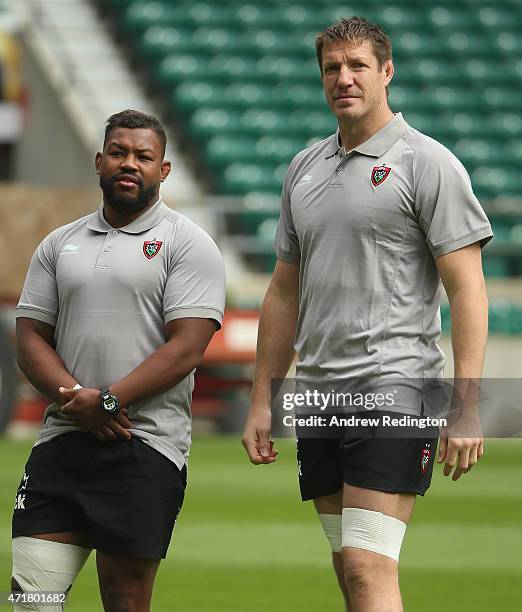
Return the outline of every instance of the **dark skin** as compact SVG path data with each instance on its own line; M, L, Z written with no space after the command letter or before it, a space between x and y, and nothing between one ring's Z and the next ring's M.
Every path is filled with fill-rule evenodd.
M167 323L165 327L166 342L127 375L110 386L110 391L118 396L122 410L117 416L108 419L101 406L99 389L72 389L78 382L67 370L55 347L53 326L28 318L18 318L16 327L18 364L29 380L40 392L62 406L61 412L83 430L90 431L101 440L129 439L131 423L127 416L127 406L162 392L176 385L200 364L204 353L217 327L216 322L210 319L190 318L176 319ZM123 211L121 205L116 208L104 194L104 217L113 228L126 226L148 210L159 198L159 187L171 170L170 162L163 160L163 146L155 132L148 129L134 129L116 128L109 134L102 153L97 153L95 161L96 170L101 179L112 182L114 197L125 202L127 209ZM101 596L106 612L125 610L129 612L149 612L154 581L160 560L111 555L97 551L97 565ZM92 548L87 534L78 532L39 533L31 537ZM138 202L140 191L151 195L139 210L132 210L134 200Z

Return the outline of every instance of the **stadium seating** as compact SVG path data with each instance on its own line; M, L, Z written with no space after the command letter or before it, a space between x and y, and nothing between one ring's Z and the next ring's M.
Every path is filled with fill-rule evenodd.
M99 7L113 23L137 67L146 75L154 92L162 97L169 116L196 154L217 193L240 195L259 192L280 193L285 167L296 152L313 141L327 137L335 128L335 121L325 106L315 54L314 35L340 16L359 14L382 25L393 40L396 74L390 90L390 105L394 111L401 111L413 126L445 144L459 156L469 172L477 195L485 205L500 197L522 197L522 120L522 6L519 0L426 0L422 2L371 0L303 0L281 1L223 0L219 2L184 0L98 0ZM486 252L485 269L492 275L520 273L520 241L515 243L509 230L522 220L521 215L493 217L494 221L508 225L497 246ZM262 219L250 219L244 225L255 235L266 237L274 226Z

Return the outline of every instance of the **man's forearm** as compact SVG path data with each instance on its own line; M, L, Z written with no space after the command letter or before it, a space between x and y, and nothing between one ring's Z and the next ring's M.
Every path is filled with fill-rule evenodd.
M452 326L451 330L454 359L454 386L453 407L466 410L478 408L480 380L482 374L488 327L488 302L485 287L478 286L473 288L463 287L455 292L450 302Z
M121 406L125 407L131 404L153 396L165 391L179 383L195 368L199 365L203 356L202 352L194 350L178 342L169 342L159 348L127 375L123 378L110 385L111 392L118 396Z
M276 378L284 378L290 367L295 354L293 346L295 338L298 313L298 300L284 298L276 293L268 291L261 309L258 336L255 377L252 395L252 406L260 406L265 407L270 404L270 397L271 379Z
M17 347L17 359L19 367L34 387L45 396L58 403L63 404L67 401L57 390L61 386L72 388L77 382L67 370L62 360L53 347L41 336L35 332L24 333L23 339L19 339Z
M485 287L480 286L474 287L463 287L457 290L450 301L451 317L451 332L454 360L454 378L480 379L482 373L488 328L488 301Z

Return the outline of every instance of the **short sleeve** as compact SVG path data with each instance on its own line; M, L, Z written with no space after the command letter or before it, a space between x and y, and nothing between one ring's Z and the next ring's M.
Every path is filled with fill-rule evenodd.
M224 314L226 286L224 262L218 248L209 235L195 225L190 236L178 241L169 266L167 281L165 287L163 302L164 317L165 323L175 319L184 318L212 318L221 326Z
M16 311L16 318L24 317L38 320L55 327L57 323L59 302L55 268L55 260L53 240L54 234L52 233L43 240L37 248L32 257L19 302Z
M287 172L282 190L280 215L273 244L273 248L277 256L277 258L287 263L296 264L300 263L300 250L298 238L295 229L292 216L290 202L290 181L292 172L293 164L291 164Z
M416 208L420 225L426 236L428 247L435 258L477 242L484 246L493 236L488 218L473 192L470 178L462 164L448 149L437 143L430 155L416 153L414 159L414 169L416 196Z

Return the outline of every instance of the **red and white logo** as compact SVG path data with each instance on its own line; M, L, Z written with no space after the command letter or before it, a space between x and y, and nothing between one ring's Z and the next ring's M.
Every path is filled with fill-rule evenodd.
M384 182L391 172L391 168L385 165L373 168L371 176L371 180L372 184L376 187L380 185Z
M420 467L423 474L427 472L430 456L431 458L431 445L427 443L423 449L422 448L421 458L421 462Z
M156 256L160 249L162 245L162 241L152 240L154 241L145 241L143 247L143 253L147 259L151 259Z

